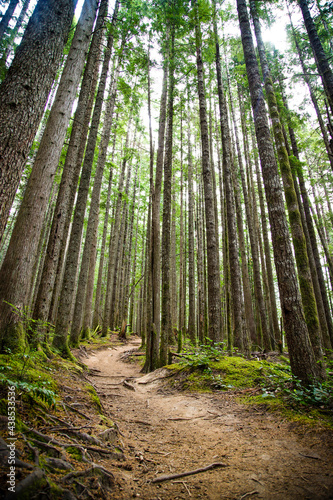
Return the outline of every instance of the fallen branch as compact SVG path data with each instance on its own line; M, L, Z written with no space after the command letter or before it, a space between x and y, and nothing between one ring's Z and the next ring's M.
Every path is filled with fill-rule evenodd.
M241 500L247 497L248 496L254 495L255 494L259 494L259 491L255 490L252 491L247 493L240 497L240 500Z
M317 460L321 460L321 458L319 456L309 455L301 453L298 453L302 456L308 458Z
M170 475L158 476L160 477L154 478L151 482L153 483L162 482L183 477L200 473L219 467L226 467L228 466L222 463L214 463L205 467L194 470L176 474Z

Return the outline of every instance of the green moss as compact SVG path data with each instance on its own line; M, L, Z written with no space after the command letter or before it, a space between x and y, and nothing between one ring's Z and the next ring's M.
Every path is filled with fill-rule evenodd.
M255 405L257 408L262 407L290 421L306 425L312 427L323 427L329 429L333 429L333 422L331 416L313 408L305 407L304 408L300 407L297 409L291 407L285 400L280 397L268 396L264 398L261 394L256 396L242 396L237 398L238 402L249 405Z
M74 446L70 446L72 447L67 447L66 452L74 459L81 462L82 460L82 453L80 449Z
M23 323L20 321L16 323L10 323L6 328L2 335L1 350L3 352L7 351L11 353L20 353L26 351L26 337Z
M102 406L99 398L94 387L89 384L88 384L84 387L86 387L88 393L93 404L99 412L100 413L102 413Z

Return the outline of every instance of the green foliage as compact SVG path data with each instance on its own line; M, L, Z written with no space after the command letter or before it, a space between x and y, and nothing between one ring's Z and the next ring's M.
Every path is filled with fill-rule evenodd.
M52 368L43 368L45 357L44 353L30 351L29 354L25 353L16 355L9 352L4 355L0 355L0 383L4 391L10 386L14 386L19 394L27 395L30 400L46 403L49 406L54 406L56 403L56 393L57 387L52 377L45 370L52 371Z

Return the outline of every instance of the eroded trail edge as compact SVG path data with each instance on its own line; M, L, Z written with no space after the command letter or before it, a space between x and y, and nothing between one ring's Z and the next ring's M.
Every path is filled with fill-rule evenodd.
M298 426L266 412L265 408L242 405L235 401L235 395L221 392L210 394L186 393L175 390L172 386L170 373L164 368L147 375L141 374L139 364L126 362L121 359L127 351L139 347L139 340L132 340L125 345L94 352L85 362L91 369L100 370L93 375L89 375L109 416L118 426L126 458L116 474L116 487L110 498L127 500L134 497L152 500L203 499L240 499L252 497L270 500L321 499L333 498L333 471L332 441L328 434L309 429L301 431ZM175 475L204 468L217 463L221 466L175 479ZM155 479L170 475L170 479L160 482ZM100 460L106 468L109 460Z

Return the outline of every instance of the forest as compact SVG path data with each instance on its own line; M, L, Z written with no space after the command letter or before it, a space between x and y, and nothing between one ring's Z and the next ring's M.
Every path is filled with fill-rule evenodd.
M272 358L281 359L290 374L288 390L318 405L332 405L333 289L333 4L327 0L146 0L0 0L0 370L0 385L6 382L50 403L51 393L31 380L23 388L6 367L13 361L22 378L31 360L44 366L55 362L81 370L86 365L81 353L91 345L108 346L111 339L125 343L136 337L142 373L149 374L176 361L204 369L221 357L256 363Z

